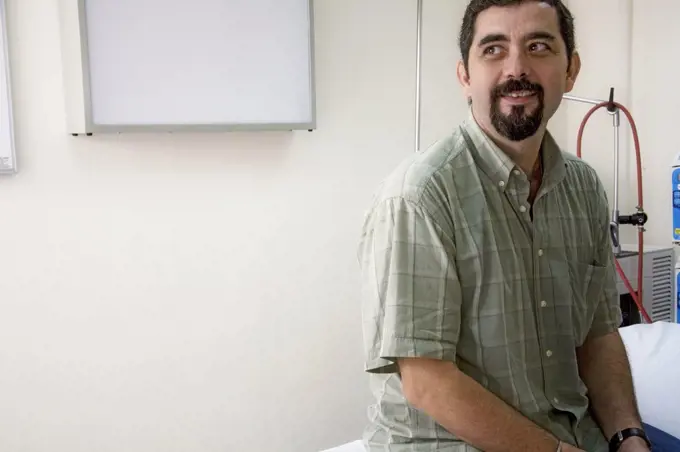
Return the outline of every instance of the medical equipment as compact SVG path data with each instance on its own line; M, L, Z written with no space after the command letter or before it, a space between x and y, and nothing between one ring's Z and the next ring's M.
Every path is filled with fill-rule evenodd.
M642 256L642 265L643 269L642 284L645 289L642 293L642 304L653 322L678 322L676 305L674 261L674 250L670 247L654 247L645 245ZM623 326L633 325L643 322L650 323L643 315L633 294L637 295L635 291L637 287L635 276L638 272L638 253L635 245L623 245L622 255L617 256L619 276L617 285L624 317Z
M674 289L674 251L672 247L650 247L644 245L644 226L648 219L643 207L642 168L639 139L635 122L628 109L614 100L614 88L611 88L609 100L600 100L564 95L563 99L594 105L584 117L578 132L576 155L581 158L582 142L585 126L592 115L601 108L606 108L613 118L614 134L614 195L610 231L617 272L619 276L618 286L624 318L624 325L639 323L643 320L647 323L658 321L678 322L677 295ZM620 132L620 112L624 113L628 120L632 130L635 147L637 178L637 191L638 203L635 214L621 215L619 209ZM620 225L632 225L638 229L638 246L625 246L620 243ZM637 275L637 284L631 283L632 275ZM646 286L649 290L643 291Z
M676 155L672 168L671 181L672 205L672 242L676 245L680 244L680 154ZM676 289L675 293L676 297L676 318L679 324L680 322L680 256L675 266L675 285Z
M675 270L675 284L676 292L675 290L676 297L677 309L675 309L676 313L676 322L680 324L680 258L676 263Z
M672 197L672 231L673 229L672 239L673 243L680 244L680 153L675 158L672 167L671 183Z
M672 167L671 183L672 197L672 228L673 232L672 237L672 242L676 245L680 245L680 153L675 158ZM675 266L676 308L676 318L678 323L680 323L680 256Z

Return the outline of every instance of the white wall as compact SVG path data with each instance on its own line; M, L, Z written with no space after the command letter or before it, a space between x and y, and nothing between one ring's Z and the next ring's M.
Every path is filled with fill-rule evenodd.
M568 5L575 18L578 50L582 61L582 69L572 94L581 97L600 99L608 99L611 86L615 89L615 100L630 109L632 88L630 75L631 61L631 0L601 0L594 2L586 0L569 0ZM582 157L596 168L608 190L612 207L614 202L615 136L612 116L602 107L588 121L583 137L582 148ZM622 214L630 214L636 205L635 189L629 189L630 177L635 176L631 133L625 116L621 113L620 141L620 160L619 207ZM562 105L567 112L567 140L564 144L567 150L576 153L579 126L587 113L593 106L569 101ZM636 231L630 226L623 226L621 230L623 242L629 243L634 240Z
M0 182L0 450L31 452L269 451L312 452L360 437L368 395L362 368L360 313L355 247L364 209L378 180L414 150L415 0L316 0L316 14L319 129L312 133L135 135L72 137L65 134L56 1L49 0L7 0L20 175ZM668 10L635 3L634 52L630 57L629 0L572 0L585 67L573 94L605 98L611 85L617 88L617 99L631 106L642 135L649 243L666 244L669 218L668 166L675 151L670 134L673 116L657 114L668 88L673 86L665 49L673 28ZM427 145L454 127L467 113L455 76L456 36L464 2L426 0L423 65L423 145ZM609 115L600 111L589 125L583 154L610 183L612 130ZM551 128L565 146L574 152L576 131L586 106L564 105ZM634 175L627 131L623 128L625 170ZM644 32L664 30L664 42L656 42ZM621 210L628 211L636 202L627 195Z
M615 88L616 100L630 111L637 125L642 160L643 206L649 216L645 236L645 244L668 247L672 238L671 213L670 166L678 150L675 146L673 105L677 96L673 90L675 61L664 50L680 33L672 21L680 5L672 0L569 0L568 5L576 18L578 47L583 60L583 68L573 94L584 97L607 99L610 86ZM611 116L601 108L588 122L583 141L583 158L595 167L609 189L610 203L614 202L614 130ZM621 215L633 213L638 204L635 156L631 129L625 116L621 113L620 204ZM590 106L570 102L562 106L566 110L568 136L564 146L575 154L578 128ZM637 244L637 230L631 226L621 226L622 241Z
M358 270L355 251L364 210L379 178L413 150L413 67L415 51L415 10L411 1L316 1L319 130L312 133L137 135L74 137L65 134L57 6L54 0L7 0L20 175L0 180L0 450L32 452L313 451L359 437L364 423L368 391L362 369Z
M676 89L678 61L664 49L667 43L677 43L680 38L680 29L674 19L680 11L680 3L670 0L658 0L650 1L634 0L633 53L631 68L632 92L631 106L638 128L643 164L644 206L651 217L646 238L649 243L667 245L672 239L672 203L670 165L680 151L677 145L678 128L677 119L677 105L680 95ZM671 50L675 44L671 44Z

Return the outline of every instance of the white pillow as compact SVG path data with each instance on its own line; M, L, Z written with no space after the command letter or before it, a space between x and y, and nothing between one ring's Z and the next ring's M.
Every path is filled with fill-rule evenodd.
M651 324L639 324L620 328L620 333L626 348L629 357L636 394L642 420L646 423L680 439L680 419L678 415L680 404L680 324L664 322L656 322Z

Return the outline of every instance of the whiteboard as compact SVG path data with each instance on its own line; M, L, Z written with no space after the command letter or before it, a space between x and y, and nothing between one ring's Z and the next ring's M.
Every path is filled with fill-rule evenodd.
M93 130L124 130L132 128L159 128L180 130L192 126L210 126L239 129L311 129L315 127L313 44L313 12L310 0L79 0L83 57L86 121Z
M17 171L14 141L10 76L8 42L7 37L5 0L0 0L0 174L12 174Z

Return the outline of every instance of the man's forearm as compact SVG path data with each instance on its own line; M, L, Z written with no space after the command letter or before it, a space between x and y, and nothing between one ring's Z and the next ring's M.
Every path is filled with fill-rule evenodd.
M557 450L558 441L553 435L542 429L458 369L453 364L416 359L401 361L402 375L406 396L415 407L431 417L446 429L470 445L487 452L501 451L505 452L520 451L524 452L553 451Z
M577 351L581 377L587 387L593 413L607 439L611 438L616 432L629 427L641 427L641 421L637 406L628 358L625 347L618 331L600 337L589 340Z

